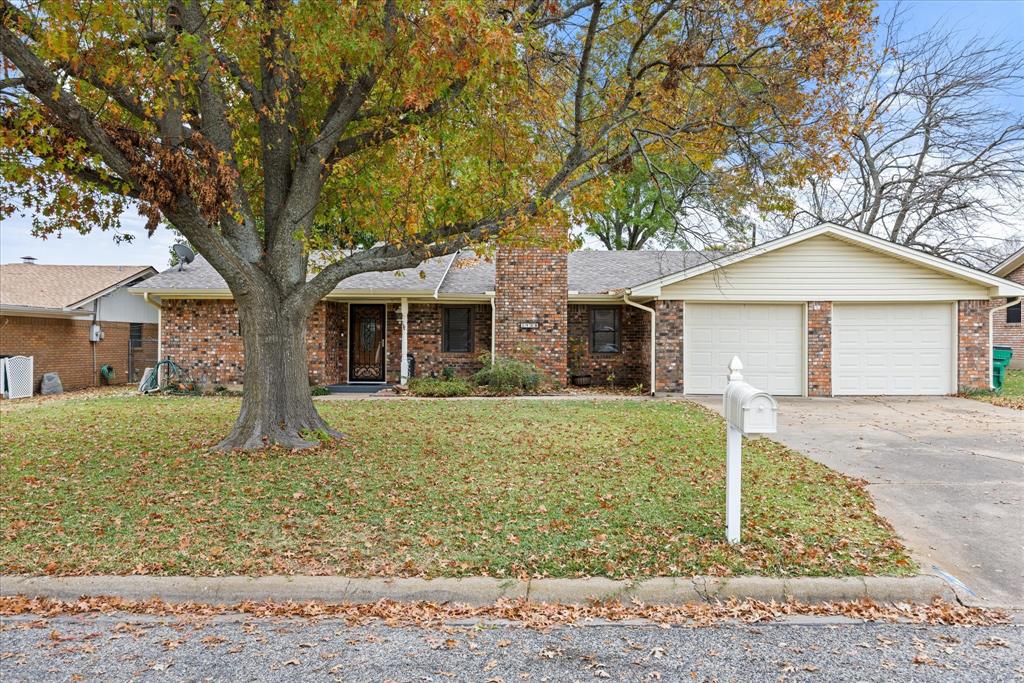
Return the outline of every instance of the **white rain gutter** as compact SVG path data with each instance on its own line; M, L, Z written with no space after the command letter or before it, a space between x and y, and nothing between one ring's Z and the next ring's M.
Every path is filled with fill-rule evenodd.
M496 292L487 292L490 299L491 315L491 363L493 366L496 355Z
M631 306L648 312L651 316L650 333L650 393L653 397L656 392L656 312L654 308L642 305L630 300L628 289L622 294L624 303Z
M989 310L988 341L989 352L988 359L989 389L995 389L994 382L994 373L992 360L994 352L994 334L993 329L994 315L997 311L1004 310L1023 301L1020 296L1015 299L1007 299L1007 302L999 306L994 307Z
M453 254L447 265L433 294L434 299L439 299L439 292L447 275L456 259L461 251L461 248Z
M151 292L145 290L142 294L144 302L150 304L158 309L158 326L157 349L157 364L162 360L162 304L155 302L151 297ZM157 374L157 387L162 386L160 374L162 370L158 369Z
M401 349L400 372L400 384L404 386L408 384L409 374L408 351L408 316L409 312L408 299L404 297L400 299L401 323Z

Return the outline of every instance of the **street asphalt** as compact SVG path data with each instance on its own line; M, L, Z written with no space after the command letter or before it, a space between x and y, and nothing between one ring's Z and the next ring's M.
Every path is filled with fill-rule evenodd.
M46 618L25 616L3 619L0 635L0 681L485 681L507 683L515 681L915 681L1020 681L1024 676L1024 626L946 627L813 620L798 624L728 625L706 628L663 628L652 624L572 626L542 632L508 624L458 625L444 629L394 628L379 624L349 627L337 620L256 619L234 614L204 620L110 614Z

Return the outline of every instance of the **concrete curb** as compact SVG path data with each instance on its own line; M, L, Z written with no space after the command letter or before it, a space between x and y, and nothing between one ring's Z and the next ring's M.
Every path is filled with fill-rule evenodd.
M0 575L0 595L21 595L73 600L83 596L113 596L135 600L157 598L170 602L233 603L247 601L303 602L307 601L371 603L380 600L445 602L487 605L501 598L524 598L536 602L583 603L595 600L637 601L650 604L674 604L724 601L731 598L819 603L870 598L878 602L929 602L936 597L956 601L954 591L938 576L817 578L715 577L659 577L642 580L612 580L607 578L514 580L483 577L422 579L416 578L359 578L324 576L210 577L140 576L93 576L65 577Z

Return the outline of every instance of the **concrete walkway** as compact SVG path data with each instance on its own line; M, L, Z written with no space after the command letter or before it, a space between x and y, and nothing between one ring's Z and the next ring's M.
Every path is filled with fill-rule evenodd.
M889 520L911 549L924 572L949 573L967 585L957 593L966 602L988 606L1024 607L1024 412L967 399L950 397L860 397L836 399L780 399L780 432L772 438L836 470L865 480L881 514ZM721 397L705 397L697 400L710 408L721 409Z

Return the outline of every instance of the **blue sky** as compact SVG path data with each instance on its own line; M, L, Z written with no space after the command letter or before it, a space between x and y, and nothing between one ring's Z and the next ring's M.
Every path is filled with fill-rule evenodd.
M75 233L43 240L30 236L30 219L15 216L0 221L0 262L10 263L26 255L35 256L42 263L118 264L149 265L162 269L167 266L170 245L173 241L168 230L159 229L152 238L146 236L143 219L132 211L123 217L124 232L132 234L137 238L131 243L114 243L112 234L97 232L84 236ZM964 35L1019 41L1024 37L1024 0L903 0L905 30L914 33L924 32L936 24L962 31ZM896 3L892 0L880 0L878 8L880 15L889 12ZM1024 107L1024 97L1019 105Z

